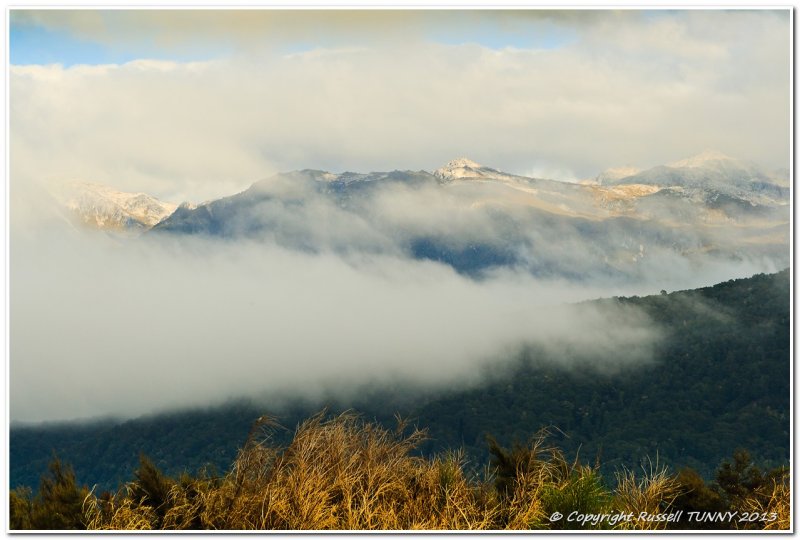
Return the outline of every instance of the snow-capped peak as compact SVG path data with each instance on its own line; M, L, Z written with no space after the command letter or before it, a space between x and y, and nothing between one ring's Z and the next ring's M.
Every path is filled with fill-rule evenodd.
M462 168L466 167L473 168L482 168L482 166L474 161L467 158L462 157L450 161L444 168Z
M449 162L444 166L434 171L434 176L442 179L449 180L468 177L476 177L486 176L482 166L474 161L466 158L457 158Z
M521 177L507 173L488 167L483 166L467 158L458 158L449 162L444 166L434 171L433 175L441 180L444 184L456 180L498 181L507 184L515 184L519 183Z

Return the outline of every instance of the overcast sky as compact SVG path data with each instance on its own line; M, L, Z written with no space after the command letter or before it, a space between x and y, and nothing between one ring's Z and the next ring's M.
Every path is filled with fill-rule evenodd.
M106 183L124 190L145 191L172 201L197 201L229 194L275 172L306 168L349 170L434 169L460 155L509 172L568 179L591 178L606 168L625 165L647 167L671 162L711 148L773 168L789 167L789 11L590 11L488 10L402 11L250 11L185 10L169 11L14 11L10 15L12 183L70 178Z

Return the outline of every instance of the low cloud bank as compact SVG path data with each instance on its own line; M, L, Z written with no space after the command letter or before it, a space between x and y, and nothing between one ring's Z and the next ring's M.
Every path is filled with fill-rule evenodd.
M145 239L124 242L65 233L62 238L47 237L36 242L15 242L12 260L11 331L11 419L33 421L112 415L130 416L171 407L215 403L238 395L274 394L314 397L335 387L344 392L366 382L410 381L427 387L467 383L486 362L509 360L526 343L557 349L566 342L573 351L628 351L613 356L615 364L647 360L659 334L642 315L626 311L602 312L592 307L554 306L595 293L559 282L541 282L511 272L478 282L461 276L444 265L380 255L350 259L328 254L297 253L264 243Z

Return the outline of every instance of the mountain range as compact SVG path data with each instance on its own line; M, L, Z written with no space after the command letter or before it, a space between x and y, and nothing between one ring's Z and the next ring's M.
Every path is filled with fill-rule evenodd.
M385 253L437 261L474 277L500 267L513 267L535 275L581 279L588 275L627 280L639 278L653 268L678 260L690 265L709 259L769 261L776 269L788 265L790 194L787 177L710 150L696 156L642 171L628 167L607 170L591 180L574 183L509 174L461 157L434 171L344 172L339 174L309 169L279 174L258 182L239 194L194 205L166 203L144 194L126 194L92 184L78 184L63 204L83 222L97 228L140 231L148 235L186 235L271 241L288 248L310 251Z

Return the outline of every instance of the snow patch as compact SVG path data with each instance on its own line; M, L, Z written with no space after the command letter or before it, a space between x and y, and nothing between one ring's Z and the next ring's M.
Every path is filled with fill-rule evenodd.
M512 175L487 167L485 167L467 158L457 158L449 162L444 166L434 171L434 176L446 182L463 179L494 180L498 180L504 182L515 182L518 178Z
M54 195L59 202L85 224L96 228L124 230L133 229L148 229L174 212L177 207L174 203L161 201L144 193L121 192L108 186L87 182L74 181L62 184L54 189Z

